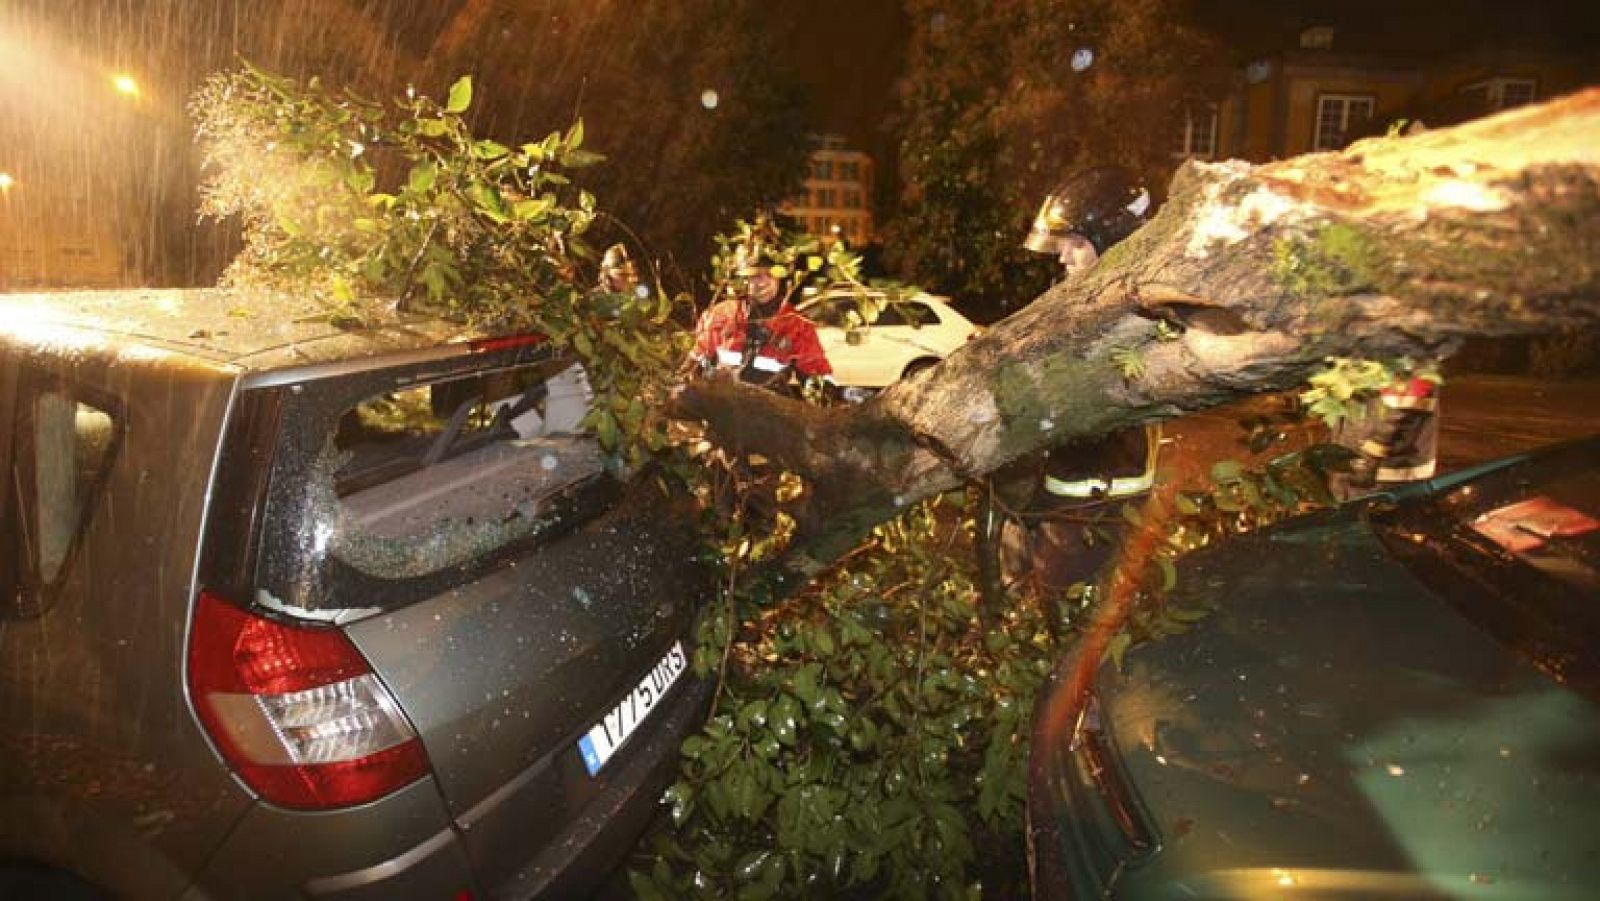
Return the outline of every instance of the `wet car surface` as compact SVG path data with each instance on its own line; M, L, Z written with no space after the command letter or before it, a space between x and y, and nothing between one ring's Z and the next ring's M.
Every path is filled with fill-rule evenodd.
M3 610L0 639L0 871L44 874L46 895L81 884L121 897L454 897L572 897L604 877L653 812L682 738L703 716L709 688L686 671L689 617L710 590L692 531L654 485L619 479L572 412L570 364L537 336L492 340L424 319L366 331L330 328L325 318L282 314L239 320L237 295L163 291L0 297L0 412L7 419Z
M1039 745L1048 761L1030 789L1041 897L1237 898L1285 896L1388 898L1588 898L1600 893L1600 838L1590 826L1600 808L1600 554L1600 440L1591 440L1291 521L1196 555L1183 563L1172 603L1214 610L1190 632L1136 647L1125 655L1122 673L1104 665L1069 735Z

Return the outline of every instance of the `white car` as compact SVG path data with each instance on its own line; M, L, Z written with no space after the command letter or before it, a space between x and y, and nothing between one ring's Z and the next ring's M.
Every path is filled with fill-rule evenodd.
M878 317L869 325L858 325L853 336L847 327L851 313L860 311L860 296L854 291L837 289L799 303L798 310L816 325L819 337L833 370L836 383L849 388L882 388L914 372L935 364L982 330L952 308L945 298L921 292L889 305L882 291L866 291L863 295L881 308Z

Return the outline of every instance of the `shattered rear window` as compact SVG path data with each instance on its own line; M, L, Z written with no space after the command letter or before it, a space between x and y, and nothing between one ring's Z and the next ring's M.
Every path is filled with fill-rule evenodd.
M453 586L477 565L490 565L527 543L575 526L600 511L615 483L605 476L605 455L583 425L592 397L582 368L547 355L526 364L487 369L477 359L456 360L434 375L399 369L321 380L288 389L265 523L265 569L257 586L259 603L292 611L389 609Z
M603 467L597 442L578 428L589 398L579 370L571 369L548 375L537 367L416 387L368 398L345 412L325 454L311 473L321 495L313 506L318 529L327 529L328 548L335 557L367 574L384 578L413 578L474 560L540 529L544 500L563 487L597 476Z

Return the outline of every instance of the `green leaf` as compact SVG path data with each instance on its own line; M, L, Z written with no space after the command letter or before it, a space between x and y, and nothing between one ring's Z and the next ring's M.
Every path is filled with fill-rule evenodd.
M443 120L436 118L425 118L417 121L417 130L420 135L427 137L441 137L448 133L448 126Z
M572 150L563 155L561 161L562 165L571 168L581 168L591 166L605 161L606 156L600 153L583 150Z
M1124 655L1132 643L1132 637L1127 631L1119 633L1111 639L1106 650L1106 656L1111 660L1118 671L1122 671Z
M629 868L628 875L630 887L639 901L667 901L667 896L656 882L648 875Z
M510 219L502 196L496 188L485 182L474 180L468 187L467 193L482 213L498 223L505 223Z
M760 727L766 725L768 705L766 701L758 699L745 704L739 711L736 720L742 730L748 731L753 727Z
M1222 460L1213 465L1210 472L1211 479L1215 484L1223 485L1239 481L1243 476L1244 470L1242 464L1234 460Z
M508 147L492 140L484 139L475 142L472 146L472 153L476 158L486 160L494 160L504 157L510 152Z
M597 411L596 422L596 434L602 446L607 449L613 449L618 446L620 435L614 416L606 411Z
M584 138L584 127L583 120L580 118L574 122L567 134L566 139L566 143L569 150L575 150L582 145Z
M375 186L375 175L369 166L360 165L347 168L344 177L345 184L357 193L366 194Z
M413 166L408 173L407 190L413 193L421 194L430 191L436 182L438 170L437 166L433 160L427 159Z
M692 787L687 782L679 781L668 788L663 795L663 802L668 805L674 825L679 827L688 819L692 812L694 792Z
M812 642L818 653L824 657L831 657L835 651L835 645L833 637L826 627L820 626L815 631Z
M819 684L820 668L817 664L811 663L803 666L796 672L789 687L796 696L809 707L816 707L821 695L821 689Z
M1172 560L1166 557L1156 557L1156 562L1162 574L1162 591L1170 591L1177 585L1177 575L1175 566Z
M771 709L768 721L774 735L783 745L792 746L796 739L800 709L792 696L786 694L781 696Z
M447 111L458 114L465 112L471 105L473 94L473 88L471 76L462 76L453 84L449 90L446 106Z

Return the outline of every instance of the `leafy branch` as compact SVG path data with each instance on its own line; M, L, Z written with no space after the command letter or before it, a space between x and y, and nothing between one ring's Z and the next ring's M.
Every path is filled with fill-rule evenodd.
M293 292L323 300L334 323L357 325L414 313L459 320L490 332L534 331L581 356L597 399L587 421L605 447L636 463L665 444L664 426L646 413L683 353L687 337L672 315L680 301L661 294L606 295L580 282L580 269L594 256L583 237L597 216L596 197L574 183L574 173L604 160L585 146L582 120L539 140L512 146L475 135L466 120L474 99L470 77L455 80L442 104L413 90L387 104L331 90L314 78L303 84L246 64L210 78L190 101L204 155L203 216L239 218L245 246L224 279L234 286Z

